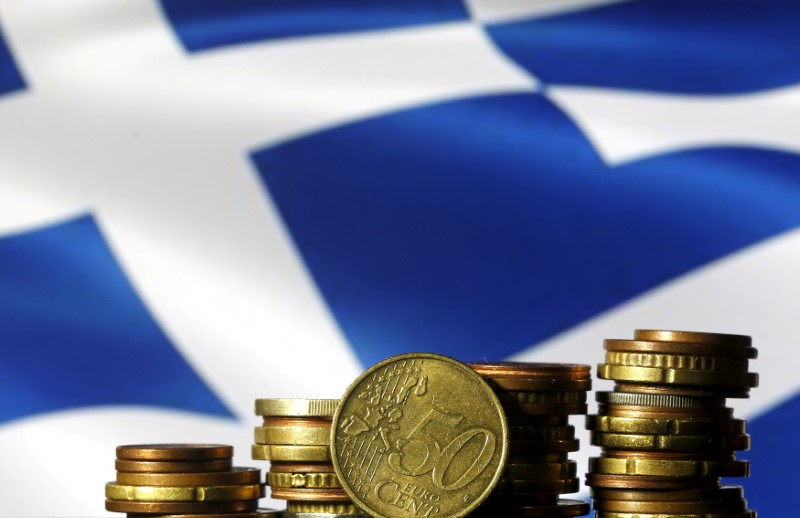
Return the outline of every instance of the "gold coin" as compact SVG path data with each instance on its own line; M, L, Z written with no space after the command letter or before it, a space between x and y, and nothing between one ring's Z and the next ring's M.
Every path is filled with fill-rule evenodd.
M753 359L757 357L758 351L752 345L748 345L709 341L702 343L703 338L698 334L693 341L675 340L659 340L658 338L663 336L657 332L650 334L637 332L633 340L604 340L604 349L611 351L617 351L621 350L670 354L681 354L694 355L698 354L724 357Z
M251 446L251 458L258 460L267 460L275 462L331 462L331 457L330 447L326 446L302 445L269 445L255 444Z
M597 488L606 488L618 490L644 490L667 494L668 491L661 490L677 491L701 489L718 489L720 486L718 477L676 477L629 475L616 475L593 473L586 473L586 485L591 486L593 491L597 491Z
M728 397L747 398L749 394L749 388L737 389L728 387L719 390L712 386L704 387L674 386L676 385L663 386L621 382L615 382L614 390L618 392L627 392L657 394L668 394L676 396L681 396L707 398L723 398Z
M233 457L233 447L228 445L210 444L145 444L141 445L125 445L116 447L116 455L118 459L148 461L200 461L225 459Z
M618 500L648 502L655 501L709 501L738 500L744 498L743 488L739 486L723 486L718 488L706 489L692 489L665 491L661 491L630 489L614 489L592 488L590 495L599 500Z
M283 518L372 518L366 514L344 514L338 513L334 514L328 513L319 513L297 512L286 511L282 514Z
M571 440L543 440L539 441L525 440L515 440L510 442L509 449L511 454L516 454L529 452L536 453L551 453L574 452L579 450L579 442L576 438Z
M195 514L159 514L137 513L128 513L126 518L280 518L282 515L282 511L267 509L257 509L256 511L248 512L227 512L208 514L209 513Z
M722 345L728 347L752 347L752 337L745 335L687 331L636 329L634 335L635 340L645 340L710 345Z
M508 452L508 428L504 412L494 392L480 375L466 365L444 356L421 353L412 353L387 359L370 368L348 388L335 415L332 434L333 464L344 488L356 504L377 518L403 518L412 510L421 516L427 513L456 518L469 514L488 496L501 477Z
M473 513L469 516L497 518L499 516L506 518L515 517L513 518L534 517L549 518L582 516L588 514L590 510L589 503L578 500L561 499L551 504L525 505L497 505L493 502L488 502L481 506Z
M677 369L687 369L703 371L726 371L734 373L748 373L748 360L698 355L694 356L684 355L672 355L621 351L617 352L609 351L605 356L607 364L645 367Z
M552 479L524 480L502 479L495 488L494 494L499 495L555 494L566 494L578 492L580 486L578 478L567 478L565 479Z
M270 465L270 471L278 473L334 473L333 466L331 463L310 463L300 462L296 463L290 462L272 462Z
M563 426L509 426L509 435L512 442L516 440L570 440L575 438L575 428L571 425Z
M325 399L257 399L255 403L255 414L262 416L284 416L288 417L295 416L301 417L305 416L312 417L332 417L339 404L339 400Z
M288 500L286 512L299 513L311 513L349 515L353 515L362 513L362 511L352 503L335 503L300 501L296 501Z
M586 428L593 431L639 434L701 435L712 435L717 434L740 435L745 433L746 421L741 419L725 419L688 420L665 418L651 418L619 417L603 415L588 415L586 419Z
M727 407L689 408L679 408L655 407L640 405L618 405L598 404L598 414L617 417L660 418L676 418L688 420L706 420L715 418L717 419L728 420L732 419L734 409Z
M758 386L758 375L754 373L733 373L690 370L666 369L599 364L597 372L599 377L603 379L650 383L685 385L703 385L708 386L752 388Z
M577 471L577 464L574 460L560 463L507 463L501 479L527 480L542 479L564 479L576 477Z
M105 487L105 495L108 500L115 500L161 502L184 501L209 502L258 499L264 496L264 487L260 484L220 486L192 486L186 487L121 485L114 482L108 482Z
M756 512L751 510L728 513L661 513L629 513L606 511L595 511L595 518L757 518Z
M220 472L230 470L233 462L231 458L227 459L204 461L143 461L125 460L119 459L115 460L115 467L118 472L151 473L187 473L210 472Z
M197 473L142 473L118 472L116 483L123 485L148 486L196 486L219 485L228 486L244 484L259 484L261 477L261 470L257 468L243 467L235 467L228 471Z
M297 501L336 502L346 502L350 500L347 494L340 488L299 488L271 487L271 497L277 499Z
M105 500L105 507L107 511L137 514L184 514L197 513L201 514L255 511L258 507L258 499L252 500L243 500L216 502L155 502L112 500Z
M749 476L749 462L745 461L678 460L629 458L593 457L589 461L589 471L593 473L628 475L641 475L679 477L685 476L744 477Z
M750 435L721 435L713 436L679 435L626 434L603 432L590 432L591 444L605 448L619 449L688 451L701 450L748 450L750 446Z
M330 425L323 427L310 427L306 428L294 427L255 427L254 438L256 444L275 445L306 445L329 446L331 429Z
M318 488L340 488L341 485L335 473L287 473L271 471L267 475L267 484L273 488L279 487Z

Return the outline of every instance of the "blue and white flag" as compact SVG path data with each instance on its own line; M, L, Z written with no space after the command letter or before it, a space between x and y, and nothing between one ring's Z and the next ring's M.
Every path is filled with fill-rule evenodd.
M338 397L363 368L400 351L435 351L463 359L601 362L603 338L630 338L637 327L751 334L761 355L751 366L762 377L750 400L732 400L737 416L750 419L752 478L744 481L748 502L765 516L780 516L800 461L794 438L800 419L798 334L800 303L800 2L774 0L0 0L0 460L0 505L4 516L103 515L103 484L114 477L114 445L147 442L221 442L235 445L239 465L259 465L248 458L258 397ZM583 436L581 462L594 452Z

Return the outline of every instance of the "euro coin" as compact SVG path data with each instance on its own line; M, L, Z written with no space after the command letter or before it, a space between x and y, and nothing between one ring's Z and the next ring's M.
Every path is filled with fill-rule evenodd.
M591 432L590 436L591 444L605 448L616 449L649 450L682 451L709 450L748 450L750 446L750 437L746 435L728 435L710 436L674 435L626 434L599 432Z
M114 512L149 514L187 514L196 513L201 514L255 511L258 507L258 500L245 500L214 502L155 502L114 500L106 499L105 504L106 510Z
M467 365L482 376L494 379L509 378L543 380L586 380L591 379L591 366L583 364L549 363L515 362L476 362Z
M296 501L334 502L347 502L350 500L347 494L340 488L299 488L277 487L271 487L271 498Z
M580 486L578 478L569 478L565 479L537 479L523 480L501 479L494 491L494 495L517 495L540 494L549 494L553 495L574 493L578 491Z
M150 502L173 501L195 501L199 502L206 501L210 502L240 500L248 500L261 498L264 494L264 488L261 484L222 486L182 486L178 487L122 485L114 482L108 482L105 488L105 495L108 500L146 501Z
M218 472L230 470L233 462L231 458L218 460L202 461L140 461L117 459L115 462L115 467L118 472L153 473L186 473L209 472Z
M595 511L595 518L756 518L758 514L754 511L749 510L745 511L728 513L653 513L629 513L606 511Z
M570 440L575 438L575 429L573 425L557 426L518 426L509 426L509 435L512 442L516 440Z
M253 459L260 460L269 460L275 462L330 462L331 458L331 449L327 446L301 445L267 445L255 444L251 446L251 455Z
M597 473L627 475L651 475L675 477L693 476L734 477L744 477L749 476L749 462L743 461L676 460L598 457L593 457L588 460L590 472Z
M271 471L267 473L267 484L273 488L290 488L294 487L301 488L340 488L341 485L335 473L286 473Z
M313 513L291 512L287 511L283 513L283 518L371 518L368 514L352 514L330 513Z
M605 356L607 364L644 367L697 370L702 371L725 371L745 374L748 370L748 359L736 359L699 355L672 355L621 351L617 352L608 351Z
M713 386L698 387L670 385L666 386L624 382L616 381L614 390L618 392L628 392L650 394L669 394L677 396L681 396L705 398L723 398L727 397L740 398L747 398L749 395L749 388L737 388L726 387L720 390Z
M752 388L758 386L758 375L754 373L733 373L675 369L666 369L600 364L597 371L599 377L603 379L648 383L653 383L683 385L711 385L719 387L731 387Z
M255 428L254 439L256 444L293 445L305 445L328 446L330 443L330 434L331 428L330 423L324 424L322 426L314 425L303 427L296 426L288 427L270 427L264 426Z
M362 513L360 509L350 502L345 503L337 502L324 502L294 501L287 501L286 513L315 513L341 515L354 515Z
M574 452L579 450L579 442L576 438L571 440L519 440L511 441L509 445L509 450L511 454L524 454L528 452L533 453L549 453Z
M725 420L713 419L690 420L671 418L650 418L618 417L603 415L591 415L586 417L586 428L592 431L638 434L702 435L724 434L729 435L741 435L745 433L746 421L739 419L729 419Z
M348 388L334 417L331 442L334 468L348 495L357 505L377 518L402 518L413 512L420 516L427 514L457 518L469 514L490 494L500 479L508 453L508 428L503 408L494 392L482 377L469 367L448 357L423 353L413 353L390 358L371 367Z
M128 513L126 518L281 518L282 512L277 510L267 509L257 509L256 511L248 512L227 512L208 514L209 513L195 514L154 514Z
M259 484L261 479L261 470L256 468L242 467L235 467L228 471L197 473L142 473L118 472L116 482L121 485L150 486L196 486L219 485L229 486L243 484Z
M632 489L615 489L593 488L591 492L591 497L601 500L651 501L704 501L737 500L744 498L743 488L739 486L723 486L718 488L704 489L692 489L665 491L642 490Z
M595 473L590 472L586 476L586 484L596 490L600 488L618 489L623 490L635 489L653 491L661 493L691 489L716 489L720 487L719 479L715 477L683 477L628 475L619 475Z
M564 479L576 477L577 471L577 464L574 460L561 463L533 463L529 464L517 463L507 463L502 476L503 479L523 480L546 479Z
M667 513L671 514L692 513L730 513L747 511L747 503L744 499L721 501L638 501L606 500L594 499L594 509L598 511L624 512L633 513Z
M143 445L124 445L116 448L117 459L147 461L202 461L227 459L233 457L233 447L228 445L208 444L147 444Z
M698 344L707 345L720 345L731 348L734 347L752 347L752 337L744 335L688 331L658 330L636 329L633 336L637 340L649 340L665 342Z
M332 417L339 404L339 400L323 399L257 399L255 403L255 414L262 416L284 416L288 417L292 416L303 417Z
M596 392L595 397L597 402L603 404L629 406L663 407L671 413L678 409L704 409L724 407L725 403L725 399L720 397L716 398L706 398L679 396L670 393L660 394L621 392L613 391L615 392Z

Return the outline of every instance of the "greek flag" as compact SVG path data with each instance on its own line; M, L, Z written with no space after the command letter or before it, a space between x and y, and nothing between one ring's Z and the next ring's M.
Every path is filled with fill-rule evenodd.
M795 439L800 420L800 351L800 1L764 0L0 0L0 459L0 499L5 516L103 515L103 483L114 478L114 445L149 442L221 442L235 445L238 465L248 465L255 397L336 398L365 367L394 353L431 350L466 360L491 359L599 363L604 338L628 338L636 327L750 334L762 354L752 365L762 380L750 399L730 401L753 437L752 478L744 482L750 506L766 516L780 516L800 461ZM581 470L592 450L583 436Z

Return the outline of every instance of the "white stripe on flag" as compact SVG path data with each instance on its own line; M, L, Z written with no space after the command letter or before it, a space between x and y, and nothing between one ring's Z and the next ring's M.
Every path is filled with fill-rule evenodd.
M552 16L566 13L631 0L466 0L467 5L473 17L486 23L497 23L510 22L538 17Z

